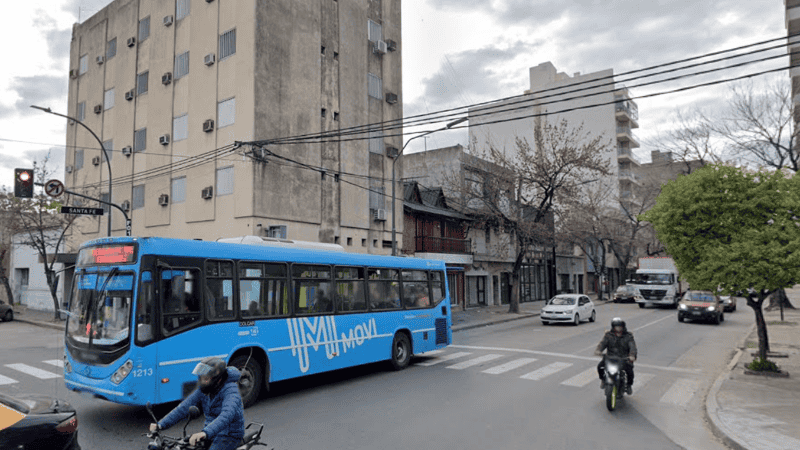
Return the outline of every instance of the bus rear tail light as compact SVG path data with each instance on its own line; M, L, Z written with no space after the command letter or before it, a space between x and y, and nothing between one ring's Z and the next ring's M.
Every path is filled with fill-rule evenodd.
M120 384L127 376L130 372L133 365L132 360L128 360L115 372L111 378L112 383L116 384Z

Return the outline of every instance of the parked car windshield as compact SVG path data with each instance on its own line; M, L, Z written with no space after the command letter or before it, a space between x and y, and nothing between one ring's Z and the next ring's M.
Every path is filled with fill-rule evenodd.
M567 297L555 297L551 300L550 304L553 305L574 305L575 303L575 298Z
M671 274L635 274L634 276L633 283L638 284L665 285L671 284Z
M627 293L632 292L632 288L630 286L624 285L622 285L617 288L616 292L621 293Z

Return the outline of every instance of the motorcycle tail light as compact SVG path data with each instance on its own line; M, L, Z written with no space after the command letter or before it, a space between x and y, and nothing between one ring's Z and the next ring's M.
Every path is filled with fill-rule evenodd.
M66 420L61 422L56 426L56 430L62 433L72 433L76 431L78 426L78 420L76 415L73 416Z

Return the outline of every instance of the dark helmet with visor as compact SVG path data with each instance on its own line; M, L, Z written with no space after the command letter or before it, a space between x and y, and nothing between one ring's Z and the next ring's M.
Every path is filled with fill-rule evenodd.
M626 332L627 330L625 321L618 317L616 317L612 319L611 323L611 327L612 331L617 331L616 327L621 327L621 332Z
M216 392L220 389L227 379L228 374L226 364L222 359L214 357L208 357L198 363L192 372L192 374L198 377L198 384L201 391L205 394Z

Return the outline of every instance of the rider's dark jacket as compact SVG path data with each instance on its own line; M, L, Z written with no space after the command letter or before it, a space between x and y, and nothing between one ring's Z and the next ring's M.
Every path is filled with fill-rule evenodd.
M632 333L624 331L621 336L617 336L613 331L607 331L604 336L596 348L596 352L599 353L606 349L608 355L623 358L630 356L637 357L637 348Z
M243 406L237 383L241 375L238 369L234 367L227 367L228 378L218 392L207 395L196 389L173 410L158 423L161 429L168 428L184 418L188 416L189 406L199 406L205 416L205 423L202 431L206 433L208 440L212 440L217 436L226 436L236 439L241 439L244 435L244 427Z

